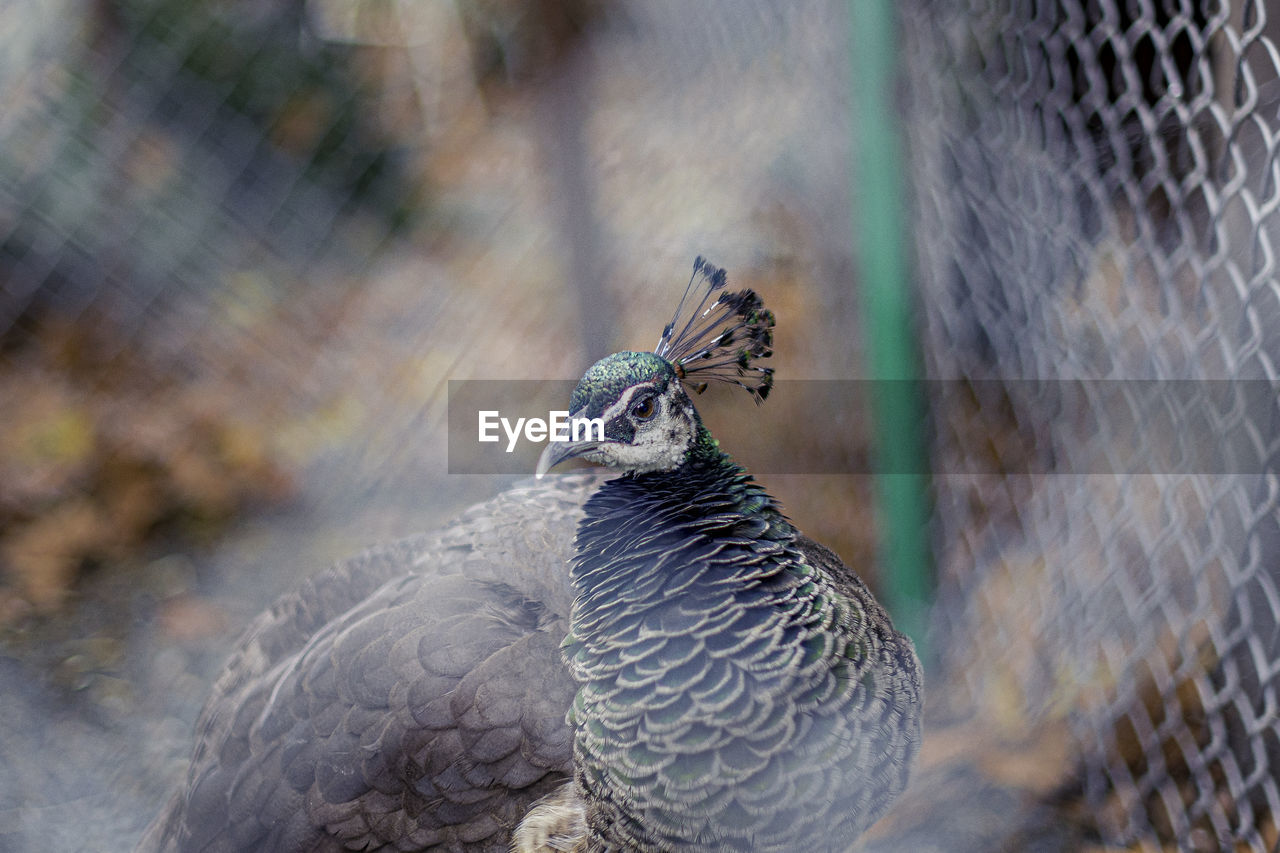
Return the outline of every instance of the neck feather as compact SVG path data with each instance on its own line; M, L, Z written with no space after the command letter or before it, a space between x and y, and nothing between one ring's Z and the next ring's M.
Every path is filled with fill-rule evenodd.
M671 471L626 475L605 484L586 504L586 514L579 527L571 576L580 596L596 591L602 583L613 589L647 575L670 583L668 576L709 573L718 577L734 570L735 563L752 562L754 571L779 571L788 561L788 549L796 533L772 497L726 454L702 426L682 466ZM714 549L723 558L712 561L706 557ZM726 553L738 556L741 560L727 560Z
M793 772L810 773L808 757L797 771L790 756L822 755L838 762L854 738L840 725L798 726L789 721L829 713L822 705L844 702L853 679L843 671L844 618L828 579L805 562L794 546L796 533L767 494L705 435L682 467L673 471L627 476L608 482L587 502L571 573L577 595L562 652L580 686L571 713L579 789L587 803L590 828L618 849L790 850L788 837L765 844L775 827L792 824L784 780ZM724 817L751 814L751 820Z

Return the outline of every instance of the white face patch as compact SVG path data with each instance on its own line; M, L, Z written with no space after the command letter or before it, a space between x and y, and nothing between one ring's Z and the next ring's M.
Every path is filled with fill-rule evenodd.
M657 389L652 383L644 383L627 388L615 403L608 407L601 415L606 424L618 417L628 410L634 397L641 392L651 392Z
M635 431L635 438L631 444L608 442L584 456L589 460L608 467L632 473L673 470L683 462L686 453L694 440L696 419L692 404L678 382L672 381L665 393L656 398L658 412L646 422L631 418ZM618 417L630 417L627 413L637 393L654 391L652 384L644 384L629 388L602 414L606 423Z

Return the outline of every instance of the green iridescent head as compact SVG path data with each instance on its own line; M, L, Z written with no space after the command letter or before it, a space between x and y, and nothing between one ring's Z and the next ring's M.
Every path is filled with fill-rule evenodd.
M587 370L571 397L570 420L587 419L591 421L578 441L549 443L538 463L537 473L539 477L556 464L570 458L581 457L600 465L632 473L675 469L682 464L701 427L701 421L672 364L653 353L619 352L602 359Z
M614 401L619 400L627 389L642 383L650 383L660 394L672 380L678 381L676 369L669 361L649 352L635 352L628 351L612 354L597 362L586 371L576 388L570 400L570 410L592 418L601 417Z
M754 292L722 293L727 280L724 271L698 258L694 266L694 275L673 321L666 326L656 352L619 352L598 361L585 372L570 400L570 419L590 421L577 440L549 442L536 467L539 478L558 462L577 457L628 473L673 470L684 463L705 432L686 389L701 392L710 380L729 382L747 389L759 403L767 396L772 384L772 369L753 365L753 360L771 355L773 316ZM695 280L707 282L707 291L683 327L677 325ZM720 293L708 308L709 297Z

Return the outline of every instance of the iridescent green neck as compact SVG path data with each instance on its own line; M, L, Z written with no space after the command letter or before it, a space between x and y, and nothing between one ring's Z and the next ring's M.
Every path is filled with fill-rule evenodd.
M710 433L698 417L695 436L686 455L686 460L683 467L691 464L706 466L727 465L738 467L731 457L721 449L718 441Z

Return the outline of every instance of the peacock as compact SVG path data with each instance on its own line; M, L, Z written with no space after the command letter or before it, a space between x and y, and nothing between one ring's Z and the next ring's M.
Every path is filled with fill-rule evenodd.
M771 354L774 318L752 290L728 293L724 271L701 259L654 352L616 352L588 368L571 397L569 417L599 424L572 440L548 443L535 477L469 510L442 531L379 547L315 577L254 620L217 682L199 719L188 779L149 828L139 849L151 851L721 851L846 850L903 789L920 740L921 672L914 650L859 578L834 553L796 531L773 498L724 452L705 427L690 397L715 380L738 385L761 403L772 388L773 370L755 363ZM609 473L547 474L571 457L603 466Z

